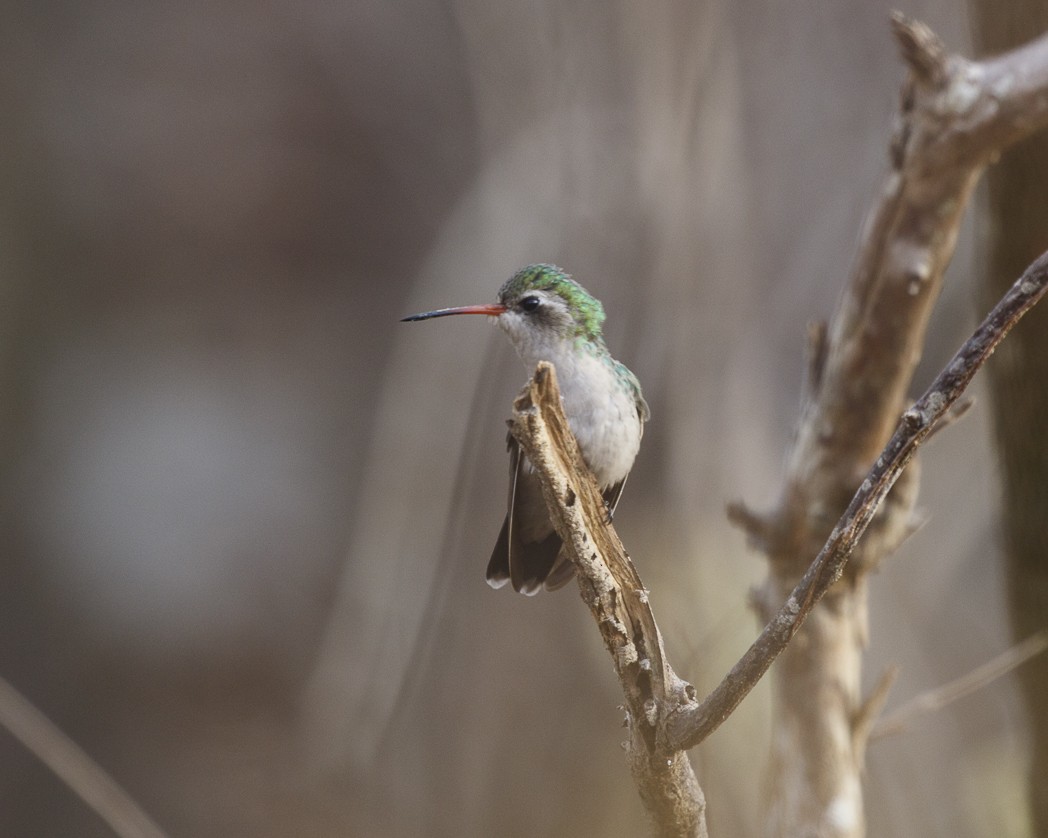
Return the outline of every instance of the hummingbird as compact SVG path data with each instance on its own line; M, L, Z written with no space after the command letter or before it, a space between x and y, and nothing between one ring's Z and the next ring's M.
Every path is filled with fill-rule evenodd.
M609 514L613 514L636 456L650 412L636 376L610 354L601 331L605 316L602 304L562 269L552 264L534 264L521 269L502 285L495 303L441 309L405 317L402 321L416 321L452 315L474 314L492 316L509 337L522 361L532 371L541 360L551 362L556 370L565 413L584 460L600 486ZM510 455L510 481L507 513L486 570L487 583L497 589L510 582L515 590L526 595L560 588L572 578L574 569L550 520L537 475L511 434L506 440Z

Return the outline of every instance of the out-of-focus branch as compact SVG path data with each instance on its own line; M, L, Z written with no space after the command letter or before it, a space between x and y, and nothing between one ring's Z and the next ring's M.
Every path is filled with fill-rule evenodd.
M939 711L950 704L967 696L1007 674L1032 658L1048 650L1048 633L1040 632L1029 637L966 674L946 684L918 695L872 725L869 735L870 740L882 738L901 732L922 716Z
M10 684L0 677L0 726L6 729L50 769L76 794L104 820L120 838L164 838L165 834L114 779Z
M1048 123L1048 37L988 61L973 62L951 54L928 27L895 13L891 26L910 74L903 87L891 149L891 168L865 225L849 283L838 308L812 354L811 382L778 504L768 515L735 506L732 517L768 555L770 574L758 600L766 610L786 599L809 571L809 561L836 532L833 527L894 430L924 344L927 324L954 249L962 215L983 168L1012 144ZM777 666L767 833L857 836L863 834L861 766L864 743L855 722L862 719L861 662L867 639L867 573L911 531L917 480L910 477L896 487L828 598L804 625L803 642L792 644Z
M825 359L789 462L789 476L777 530L796 531L799 517L813 517L807 506L833 498L846 491L841 507L892 431L923 345L926 325L954 246L961 217L981 169L1011 144L1048 123L1048 37L988 62L972 62L946 53L939 39L924 26L895 14L892 27L911 73L903 89L893 145L893 165L866 225L852 276L840 307L828 329L827 344L818 355ZM785 533L781 547L792 553Z
M667 720L659 744L667 752L692 747L702 741L729 715L794 636L815 605L841 576L849 557L889 491L924 440L949 413L976 373L1015 323L1043 296L1048 288L1048 252L1031 265L945 367L921 398L904 413L894 434L864 480L824 546L776 616L714 691L699 704L677 702Z
M987 368L988 411L991 415L1000 484L996 528L1004 565L1004 590L1013 638L1017 641L1048 629L1048 514L1048 439L1043 432L1048 416L1048 389L1031 383L1048 381L1048 307L1041 307L1015 331ZM978 240L981 291L975 296L982 302L996 299L1025 265L1048 245L1048 134L1042 133L1023 142L987 171L987 184ZM1031 835L1048 836L1048 674L1048 655L1024 665L1015 678L1026 706L1028 760L1025 770ZM1048 5L1038 0L1014 0L1004 4L988 0L968 0L969 21L975 45L986 54L998 54L1017 47L1035 31L1048 31Z

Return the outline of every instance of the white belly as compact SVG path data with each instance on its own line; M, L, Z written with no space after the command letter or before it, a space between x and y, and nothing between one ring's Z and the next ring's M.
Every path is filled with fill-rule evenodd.
M607 362L591 353L572 349L568 351L548 354L556 369L566 415L580 447L581 454L602 488L606 489L622 481L629 473L639 449L642 433L642 424L633 390L621 380ZM539 359L524 359L532 369Z

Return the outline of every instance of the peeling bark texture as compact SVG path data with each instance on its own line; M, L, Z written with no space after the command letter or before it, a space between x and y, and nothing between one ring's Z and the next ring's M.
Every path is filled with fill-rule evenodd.
M656 745L658 723L671 706L694 702L694 688L678 678L665 658L662 638L649 605L647 593L634 566L609 521L601 493L583 461L563 411L553 366L543 362L515 403L510 428L542 479L544 495L555 527L572 554L581 595L593 615L623 687L629 740L625 743L628 762L642 800L651 818L656 836L706 836L705 801L686 752L660 753Z
M1002 482L1001 532L1007 571L1007 596L1015 641L1048 629L1048 513L1048 438L1043 431L1048 425L1048 356L1048 310L1039 310L1020 327L988 368L992 409ZM1006 277L1048 245L1048 138L1040 134L1022 143L988 172L988 228L981 240L987 273L978 297L982 301L994 298L1009 281ZM1029 788L1034 834L1048 837L1048 680L1048 660L1043 655L1020 669L1019 675L1032 732ZM1048 30L1048 9L1043 2L992 2L970 2L974 40L980 50L993 54L1016 47L1032 31Z
M1005 148L1044 124L1048 101L1048 40L1044 39L996 59L975 63L950 54L929 28L895 14L892 27L910 73L903 87L891 158L892 166L868 221L844 300L828 327L816 388L804 409L779 503L757 528L771 564L764 598L773 602L788 597L895 426L924 342L926 326L953 251L963 210L984 167ZM876 526L883 537L864 540L841 580L786 650L776 671L769 805L766 822L766 835L859 836L865 834L860 777L864 743L853 725L863 701L860 695L861 658L866 639L866 571L876 566L911 528L915 479L906 494L890 501Z

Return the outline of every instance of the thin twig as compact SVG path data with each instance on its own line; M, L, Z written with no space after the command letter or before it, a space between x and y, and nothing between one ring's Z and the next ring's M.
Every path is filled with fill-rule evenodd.
M866 747L870 739L871 731L877 722L886 703L890 692L898 677L900 671L898 665L890 665L882 674L873 689L860 707L853 720L852 727L852 733L857 753L864 759Z
M1048 253L1044 253L1026 270L915 404L905 412L895 432L830 535L829 539L779 612L716 689L698 705L688 704L675 707L662 730L659 746L666 753L691 748L701 742L727 718L789 642L811 610L842 573L850 555L882 501L920 445L964 391L975 374L1012 327L1048 290Z
M1048 649L1048 633L1039 632L1018 643L970 672L950 682L921 694L906 702L890 714L881 718L873 727L869 736L870 741L899 733L923 716L936 712L999 679L1032 658Z
M165 834L112 777L7 681L0 677L0 725L5 728L52 771L122 838L165 838Z

